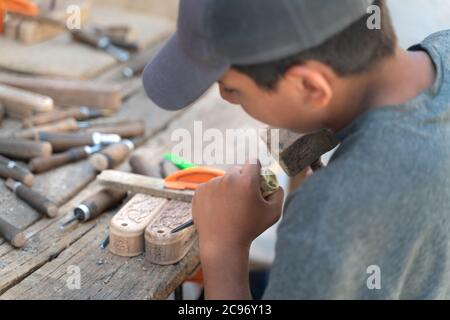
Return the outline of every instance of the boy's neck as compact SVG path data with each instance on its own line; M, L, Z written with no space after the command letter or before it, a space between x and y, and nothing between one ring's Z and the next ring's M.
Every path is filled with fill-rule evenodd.
M344 120L334 128L337 131L345 127L358 116L363 113L370 110L391 105L397 105L402 104L414 98L433 85L436 77L436 72L432 60L426 52L422 51L406 51L398 46L393 56L384 60L374 67L370 74L350 80L347 84L351 88L352 96L348 99L354 104L350 107L348 103L345 103L347 109L353 109Z
M422 51L407 51L397 46L394 56L381 63L375 69L370 75L368 85L368 94L365 101L367 109L373 109L385 106L402 104L414 98L433 85L436 77L435 70L432 60L426 52Z

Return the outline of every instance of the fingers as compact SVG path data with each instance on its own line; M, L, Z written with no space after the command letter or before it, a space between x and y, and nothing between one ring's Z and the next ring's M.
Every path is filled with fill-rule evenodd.
M276 206L282 204L284 199L284 191L282 187L278 187L280 188L274 193L270 195L266 198L266 201L270 204Z
M240 175L241 173L241 167L237 166L234 166L228 170L227 171L226 173L228 174L235 175Z
M258 160L256 164L251 164L247 161L243 167L242 170L242 175L246 175L256 179L259 181L259 178L261 170L261 165L259 161Z

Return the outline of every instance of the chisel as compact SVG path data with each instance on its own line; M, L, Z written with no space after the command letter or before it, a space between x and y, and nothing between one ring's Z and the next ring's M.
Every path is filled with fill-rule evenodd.
M21 119L25 117L30 116L37 113L51 111L54 107L54 103L52 98L45 96L32 92L17 88L5 85L0 85L0 101L3 105L8 115L12 117Z
M121 137L116 134L105 134L96 132L92 133L52 133L40 132L38 136L40 141L45 141L51 143L54 151L62 151L76 147L83 147L87 145L109 144L113 143L117 143L121 141Z
M96 170L101 171L107 169L112 168L116 166L126 159L127 156L138 146L146 141L142 138L132 139L133 140L125 139L118 143L110 145L100 152L95 154L90 157L89 161Z
M88 106L94 108L107 109L115 111L120 107L122 100L121 86L116 83L106 83L95 80L74 80L51 78L43 78L20 75L4 74L0 74L0 83L19 88L51 97L56 105L64 107L81 106Z
M86 158L90 155L95 153L101 150L102 146L100 145L90 146L78 147L70 149L64 152L45 157L39 157L35 158L30 161L29 166L30 170L34 173L41 173L64 165L70 163Z
M0 177L7 179L7 178L11 178L22 182L28 186L32 186L34 175L26 169L20 166L14 161L0 155Z
M160 169L158 166L150 165L142 156L138 155L132 155L129 160L129 163L133 173L154 177L161 178L161 174Z
M38 139L39 132L64 132L77 130L78 126L77 121L73 118L67 118L69 119L64 119L50 124L39 126L34 127L22 130L15 133L14 135L16 138L31 139Z
M36 157L44 156L48 156L52 154L52 147L50 143L46 142L39 142L22 139L8 138L0 138L0 154L16 159L30 159Z
M130 138L144 135L145 131L145 125L143 121L132 121L128 122L124 122L115 124L92 124L89 122L77 122L80 129L87 128L82 132L88 132L90 133L95 132L112 134L116 134L124 138Z
M70 118L74 118L77 120L85 120L100 117L110 116L113 112L112 110L104 109L98 109L81 106L83 107L72 108L65 110L57 110L49 112L43 113L30 117L23 120L23 127L28 128L32 127L46 124L65 119Z
M23 232L19 229L12 225L8 222L2 218L0 216L0 236L1 236L9 243L13 246L17 248L21 248L22 247L26 244L27 240L27 239Z
M6 113L6 112L5 108L1 102L0 103L0 125L1 125L5 117Z
M126 196L127 192L107 189L103 189L81 202L82 203L75 208L73 213L73 217L66 222L61 225L60 228L63 229L68 225L76 221L84 222L88 221L97 217L106 211L114 207Z
M7 179L5 185L21 199L28 204L34 209L40 213L50 218L55 217L58 213L58 209L56 205L51 201L42 195L21 183L12 179Z
M87 44L91 46L102 50L108 53L114 57L120 62L124 62L129 60L130 54L126 51L112 44L111 40L108 37L96 34L94 32L90 32L85 30L73 30L71 33L73 38L79 42Z
M50 124L26 129L19 131L14 134L15 138L34 139L38 139L40 132L52 133L53 132L66 132L81 129L83 133L95 133L116 134L124 138L134 137L143 135L145 132L145 127L143 121L135 121L109 125L105 124L101 126L92 125L87 121L81 121L77 122L74 118L70 118L62 120Z

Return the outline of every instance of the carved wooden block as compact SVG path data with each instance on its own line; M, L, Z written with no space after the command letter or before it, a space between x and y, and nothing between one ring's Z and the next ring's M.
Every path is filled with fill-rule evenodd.
M142 194L136 194L125 206L121 208L117 214L112 219L110 223L110 251L114 254L127 257L136 256L144 252L144 231L146 227L152 220L157 218L163 207L167 204L168 200L161 198L157 198Z
M145 242L146 258L149 262L162 265L174 264L182 259L187 253L196 239L197 235L194 228L188 228L172 235L171 230L191 219L191 204L185 202L172 200L160 211L158 217L150 222L145 231Z

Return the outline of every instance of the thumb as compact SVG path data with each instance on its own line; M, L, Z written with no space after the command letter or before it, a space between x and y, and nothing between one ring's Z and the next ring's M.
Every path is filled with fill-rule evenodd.
M284 198L284 191L282 187L279 187L277 191L266 198L266 201L270 204L268 205L273 206L277 207L281 205L282 205Z
M246 161L241 171L242 175L248 175L255 178L255 177L259 178L261 170L261 165L259 161L252 162L248 161Z

